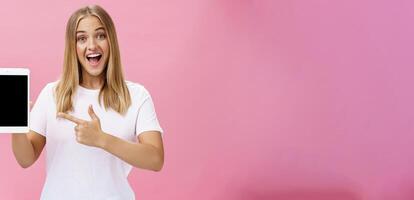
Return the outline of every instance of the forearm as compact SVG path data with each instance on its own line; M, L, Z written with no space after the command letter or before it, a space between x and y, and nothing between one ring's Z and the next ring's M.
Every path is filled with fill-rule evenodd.
M133 166L144 169L147 169L155 171L160 171L163 165L164 158L162 152L155 147L149 144L135 143L123 140L110 134L104 133L102 138L102 142L100 146L101 148L114 155Z
M26 168L33 164L35 160L35 154L33 146L29 139L28 140L27 134L22 134L18 133L20 134L12 134L12 147L14 155L18 163L24 168Z

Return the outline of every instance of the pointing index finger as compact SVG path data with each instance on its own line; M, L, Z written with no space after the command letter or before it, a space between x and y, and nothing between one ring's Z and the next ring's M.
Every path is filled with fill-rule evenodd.
M74 123L78 124L78 125L83 123L86 121L77 118L69 114L60 112L58 113L58 117L66 119L73 122Z

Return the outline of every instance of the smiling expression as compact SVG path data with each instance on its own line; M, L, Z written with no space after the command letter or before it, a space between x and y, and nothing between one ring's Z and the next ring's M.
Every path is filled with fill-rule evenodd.
M109 44L106 31L104 27L98 18L94 16L88 16L80 20L76 32L76 48L78 60L82 66L82 73L83 77L88 76L94 76L92 77L102 76L107 64L109 56Z

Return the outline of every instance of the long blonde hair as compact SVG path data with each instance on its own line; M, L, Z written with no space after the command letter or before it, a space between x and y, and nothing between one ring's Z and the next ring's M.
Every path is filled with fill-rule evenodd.
M103 73L104 73L104 83L99 93L99 105L101 105L101 101L102 99L105 109L111 108L121 114L124 115L131 104L131 98L123 76L119 47L114 24L108 13L102 8L96 5L92 5L76 10L69 19L66 27L65 48L63 68L63 72L60 80L56 87L55 94L57 112L62 112L73 111L73 98L77 88L82 78L82 74L81 65L78 60L76 52L76 31L79 21L88 16L94 16L98 18L103 25L107 33L109 46L109 58Z

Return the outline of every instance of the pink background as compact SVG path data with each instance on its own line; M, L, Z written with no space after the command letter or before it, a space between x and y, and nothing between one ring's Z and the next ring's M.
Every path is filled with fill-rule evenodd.
M113 17L117 29L124 68L128 80L141 83L148 88L154 99L159 119L166 132L165 139L166 160L163 171L157 173L134 168L129 178L138 199L162 200L166 199L201 200L219 199L232 200L269 199L288 200L397 200L414 199L414 134L413 52L414 40L414 2L407 0L353 0L343 1L321 0L187 0L171 1L151 0L127 1L98 1ZM71 13L80 7L96 1L4 1L0 7L0 67L25 66L31 69L31 99L35 99L46 83L56 80L62 70L65 24ZM11 149L10 135L0 135L0 199L35 199L39 197L45 177L44 153L38 162L29 169L21 169L14 159Z

